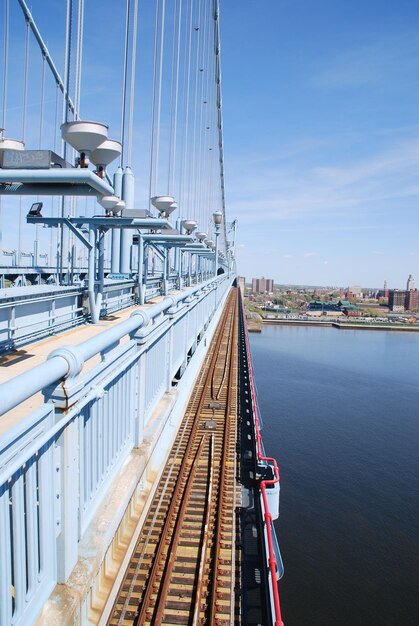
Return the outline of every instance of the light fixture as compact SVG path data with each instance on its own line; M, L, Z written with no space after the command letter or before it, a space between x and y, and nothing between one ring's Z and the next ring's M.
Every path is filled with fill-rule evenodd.
M33 203L28 213L27 217L42 217L41 212L41 211L43 207L43 203L41 202L35 202L37 203Z
M213 217L214 223L216 226L220 226L222 222L223 218L222 212L220 211L216 211L213 213Z
M196 221L194 220L192 220L186 219L182 221L182 225L185 229L186 230L188 235L191 235L193 231L197 228L198 225Z
M173 211L177 209L178 205L177 204L172 196L155 196L151 198L151 202L156 208L159 212L162 218L168 218Z

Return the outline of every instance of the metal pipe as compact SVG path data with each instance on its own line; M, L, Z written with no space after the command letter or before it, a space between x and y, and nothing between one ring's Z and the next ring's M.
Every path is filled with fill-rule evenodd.
M92 225L89 230L89 239L91 246L88 253L88 295L90 312L93 323L97 323L99 320L96 314L95 289L95 267L96 247L95 243L96 237L96 230Z
M128 229L122 229L121 235L120 254L120 271L122 274L129 275L131 270L130 265L130 252L132 241L132 236ZM122 198L125 202L127 211L134 208L135 179L132 171L130 167L126 167L122 179Z
M114 190L106 181L98 176L92 171L85 168L56 168L45 170L12 169L0 169L0 183L9 183L12 181L15 183L33 183L78 184L84 183L90 185L98 195L114 195ZM72 191L69 195L73 195Z
M139 295L139 301L140 305L143 305L145 301L145 287L146 277L144 274L144 245L143 235L139 232L138 257L138 273Z
M111 274L118 274L120 267L120 230L116 229L112 229L111 240ZM117 197L121 197L122 193L122 182L123 172L120 165L114 175L114 192Z
M99 232L98 243L98 292L96 298L96 305L97 317L99 321L101 311L101 307L103 299L104 287L104 251L105 253L104 245L104 241L105 233L103 232Z

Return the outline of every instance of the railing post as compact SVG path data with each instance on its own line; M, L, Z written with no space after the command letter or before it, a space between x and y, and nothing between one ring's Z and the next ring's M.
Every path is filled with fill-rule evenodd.
M77 561L78 555L79 525L79 436L79 417L71 421L61 435L58 441L60 452L61 466L58 470L61 474L61 531L57 538L57 576L58 582L65 582L69 576ZM57 473L57 465L53 469Z

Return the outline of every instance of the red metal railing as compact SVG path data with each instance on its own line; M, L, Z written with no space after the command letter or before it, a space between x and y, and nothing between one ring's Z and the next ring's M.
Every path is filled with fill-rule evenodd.
M270 480L263 480L260 484L264 508L264 517L266 526L268 545L268 563L271 575L275 617L275 626L284 626L281 613L280 601L276 575L278 568L273 545L272 530L272 516L270 512L266 492L266 488L280 482L280 475L278 465L275 459L264 455L262 448L262 437L260 431L260 424L252 364L246 319L245 314L243 299L241 299L244 325L245 339L251 391L251 396L256 434L257 454L259 460L268 462L273 466L274 472L274 478Z

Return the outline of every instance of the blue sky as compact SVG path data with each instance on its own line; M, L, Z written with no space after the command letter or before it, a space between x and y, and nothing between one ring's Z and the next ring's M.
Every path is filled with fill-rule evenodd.
M222 17L224 117L228 208L239 220L239 271L247 277L265 275L285 283L380 286L386 278L390 287L403 287L409 273L419 276L419 3L411 1L265 0L261 2L243 0L238 11L236 3L224 1Z
M227 211L230 219L238 218L238 271L248 278L265 275L280 283L379 286L387 279L389 287L403 287L410 272L419 280L419 2L396 0L221 0L221 17L224 129ZM86 2L86 26L82 88L82 117L109 122L111 137L119 137L121 55L124 13L110 0L102 0L100 12L96 3ZM152 44L150 37L153 22L154 0L140 0L139 52L134 165L137 175L137 202L146 202L148 177L145 153L148 149L150 100ZM33 0L32 10L61 70L65 3ZM21 92L20 72L23 50L15 46L12 55L18 69L10 82L9 136L19 137L19 100ZM39 110L39 62L34 59L29 88L29 118ZM45 135L54 115L54 94L46 91ZM13 36L22 41L25 29L18 25L18 2L11 2L16 20ZM36 122L28 124L28 136L36 148L39 130ZM3 199L3 215L7 218L8 202ZM173 3L167 0L168 12ZM166 112L163 104L163 127Z

